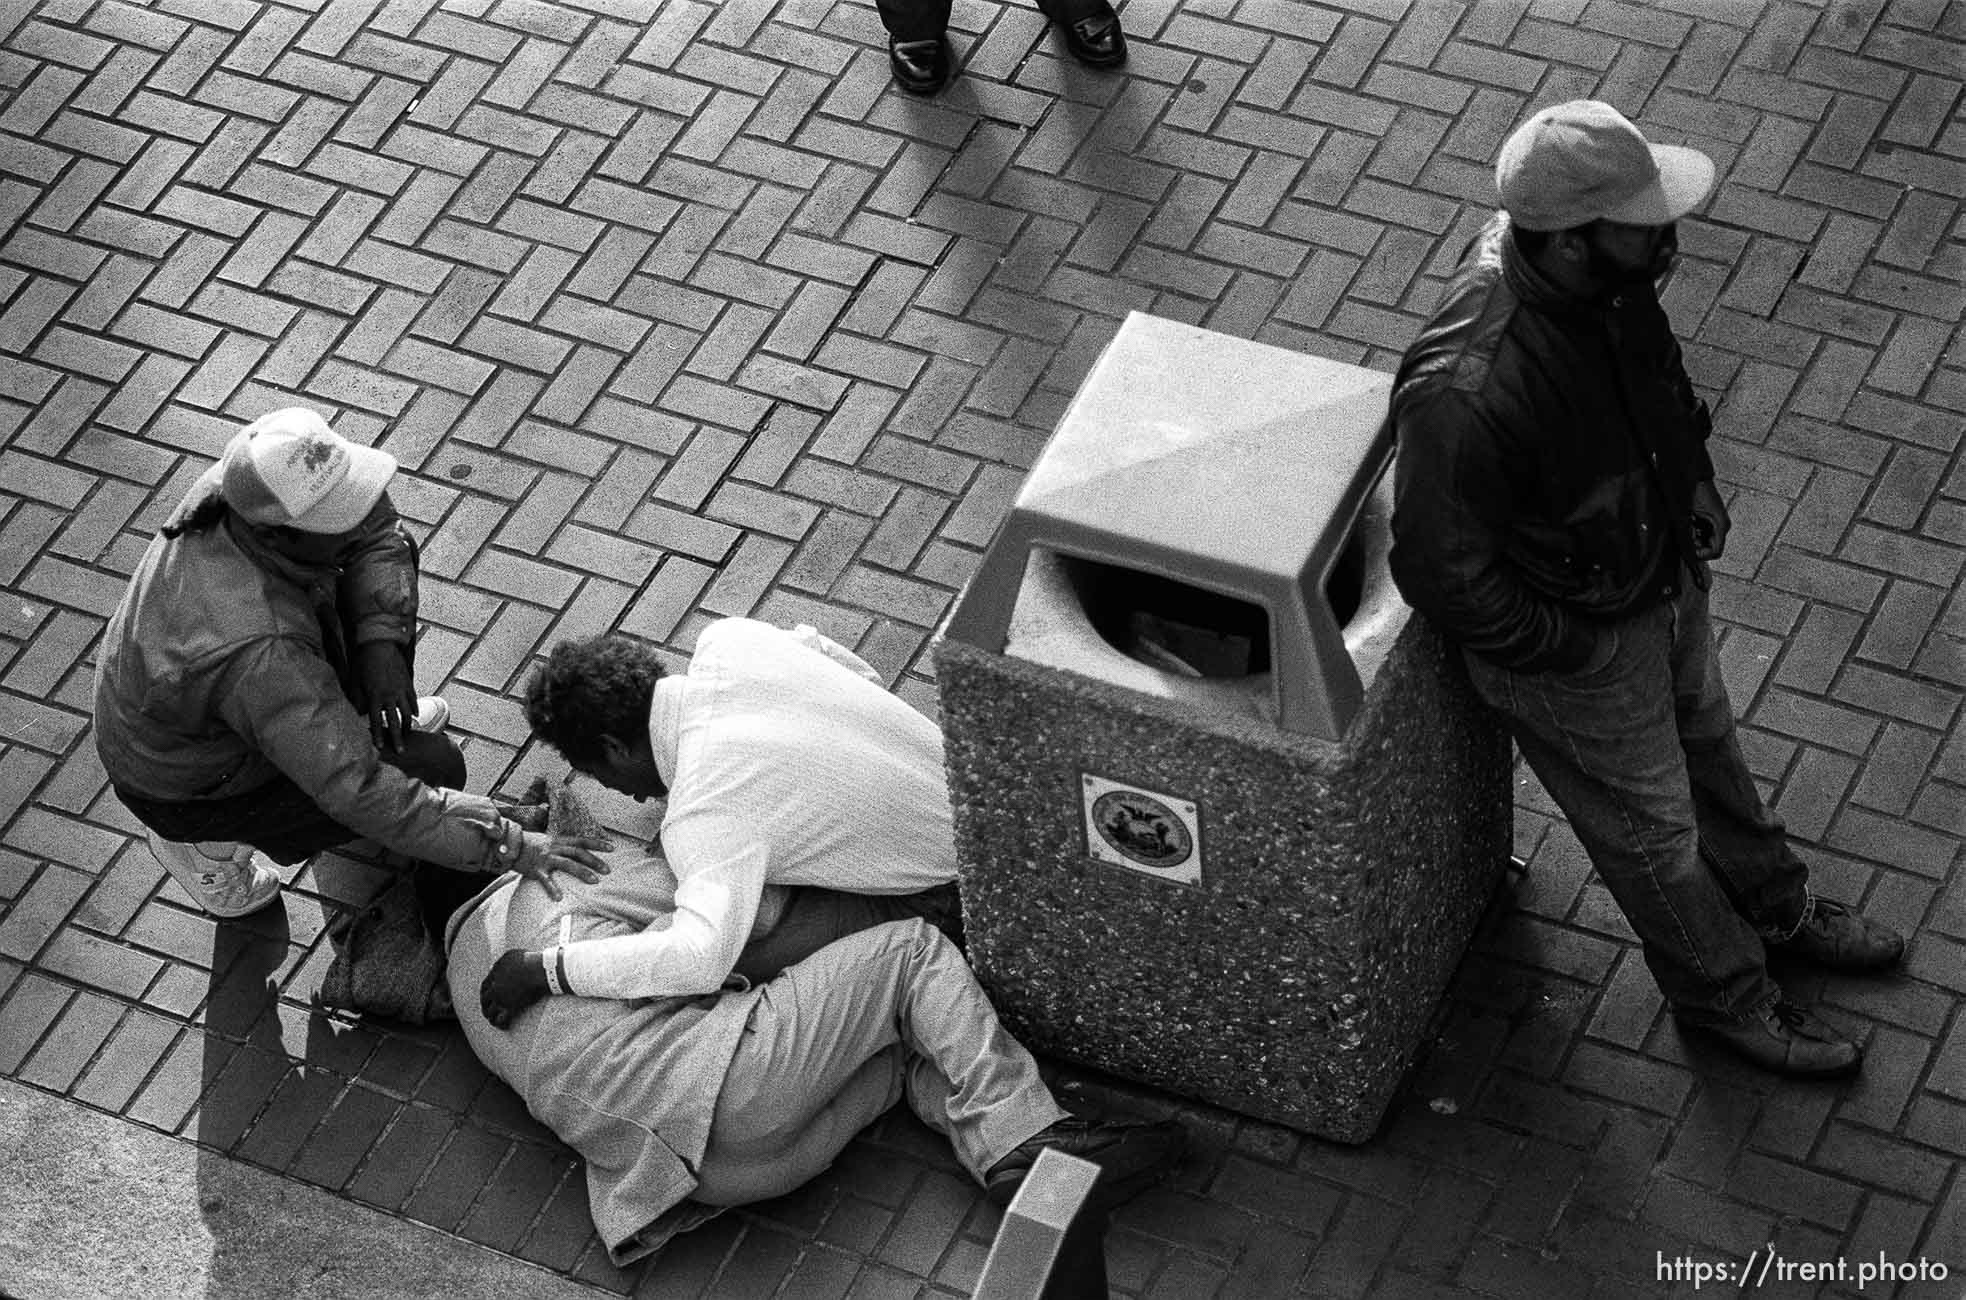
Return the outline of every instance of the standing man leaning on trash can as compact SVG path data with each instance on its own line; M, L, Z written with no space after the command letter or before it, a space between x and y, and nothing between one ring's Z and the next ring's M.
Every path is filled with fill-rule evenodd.
M1398 440L1392 569L1405 599L1463 648L1475 690L1503 716L1521 752L1561 808L1642 943L1646 961L1676 1018L1769 1070L1800 1076L1846 1075L1860 1067L1862 1049L1783 994L1766 967L1771 951L1842 971L1878 971L1900 960L1901 936L1808 889L1807 872L1759 796L1743 757L1713 648L1708 609L1709 562L1722 555L1730 522L1708 458L1709 412L1692 387L1654 285L1676 255L1675 222L1706 198L1714 164L1693 148L1652 145L1610 105L1579 100L1539 111L1506 141L1496 167L1502 210L1477 239L1448 285L1443 303L1401 363L1392 400Z
M559 869L591 882L600 863L585 840L558 842L504 820L490 800L461 792L466 767L459 747L436 733L449 713L440 699L417 699L410 674L418 591L415 549L386 492L397 463L387 453L348 442L310 410L292 407L262 416L231 439L219 463L199 478L149 546L104 634L96 676L94 736L116 795L147 828L153 855L208 913L226 919L254 913L277 899L283 866L361 836L441 867L498 872L515 869L538 878Z

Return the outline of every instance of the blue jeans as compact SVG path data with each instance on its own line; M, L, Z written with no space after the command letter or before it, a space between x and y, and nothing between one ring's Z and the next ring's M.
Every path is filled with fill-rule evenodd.
M1739 746L1732 711L1715 657L1706 594L1683 575L1678 597L1606 627L1590 661L1573 673L1516 673L1466 652L1474 688L1504 719L1521 753L1560 808L1641 942L1646 961L1664 997L1683 1020L1710 1024L1737 1023L1780 993L1767 971L1764 939L1783 939L1799 928L1808 906L1807 869L1788 846L1781 824L1759 797Z

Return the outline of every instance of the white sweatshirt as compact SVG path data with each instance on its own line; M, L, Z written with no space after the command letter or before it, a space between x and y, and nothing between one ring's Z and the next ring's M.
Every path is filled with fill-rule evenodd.
M658 681L648 723L657 766L670 791L659 838L677 881L673 922L666 928L569 944L559 951L567 993L620 998L690 995L719 990L751 933L765 884L813 885L862 894L914 893L954 880L956 864L940 731L932 722L885 689L871 666L808 626L787 632L752 619L724 619L703 631L686 673Z

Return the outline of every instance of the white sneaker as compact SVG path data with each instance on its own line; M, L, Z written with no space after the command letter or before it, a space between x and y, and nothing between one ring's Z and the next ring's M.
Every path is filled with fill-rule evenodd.
M235 919L260 911L278 899L283 881L277 868L266 858L244 843L219 841L184 843L166 840L152 831L146 835L154 857L206 912L222 919Z
M419 697L417 713L411 724L411 730L421 733L434 733L443 729L450 718L450 707L442 697Z

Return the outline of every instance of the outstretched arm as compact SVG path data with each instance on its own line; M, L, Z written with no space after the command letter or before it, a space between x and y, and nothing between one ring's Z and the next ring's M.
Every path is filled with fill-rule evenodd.
M696 995L718 991L724 984L754 926L765 882L768 851L765 844L727 815L699 815L664 829L664 849L678 878L673 914L640 933L579 941L544 950L512 949L501 955L481 986L481 1006L490 1023L504 1029L519 1012L551 993L626 999Z

